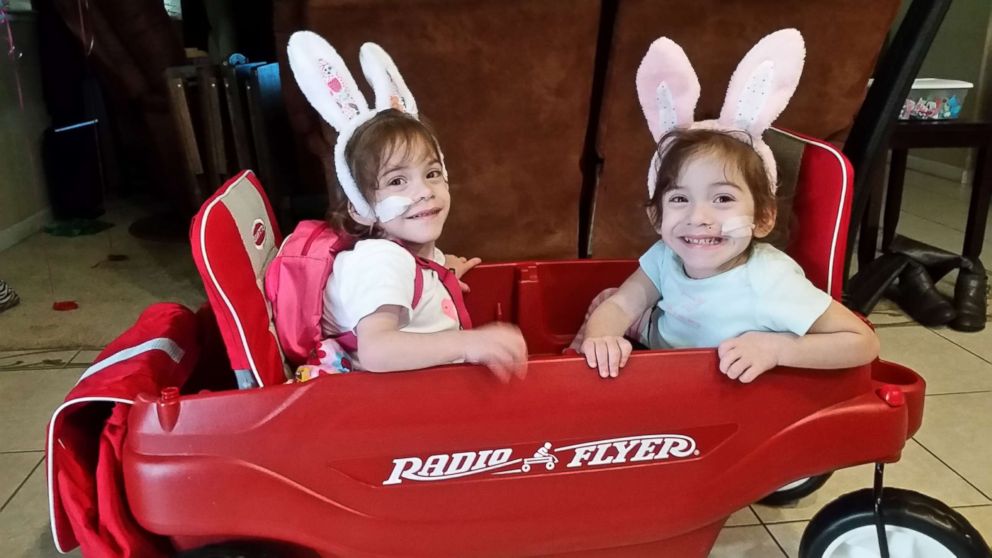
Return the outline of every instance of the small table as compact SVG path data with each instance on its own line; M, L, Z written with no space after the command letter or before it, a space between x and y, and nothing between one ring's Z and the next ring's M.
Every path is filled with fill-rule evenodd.
M962 253L964 257L977 260L981 255L992 193L992 122L946 121L901 121L896 124L889 146L892 151L886 197L884 207L884 223L882 227L882 251L886 250L895 236L902 198L908 150L915 148L949 148L956 147L977 148L977 155ZM875 258L884 185L879 181L872 193L870 204L861 231L859 246L859 266L863 268Z

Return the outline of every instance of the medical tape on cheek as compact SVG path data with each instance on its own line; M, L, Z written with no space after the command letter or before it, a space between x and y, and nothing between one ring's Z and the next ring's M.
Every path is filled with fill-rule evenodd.
M410 206L414 205L415 201L407 197L401 196L390 196L375 204L374 211L380 222L388 222L400 216L407 211Z
M746 238L752 236L754 227L754 223L753 216L738 216L727 219L721 226L721 235L732 238Z

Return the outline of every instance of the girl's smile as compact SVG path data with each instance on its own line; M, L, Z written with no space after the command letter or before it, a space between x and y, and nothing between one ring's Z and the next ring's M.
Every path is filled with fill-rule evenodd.
M702 248L719 246L724 241L723 237L717 236L683 236L678 238L686 244L693 248Z
M663 206L659 231L664 241L681 259L686 273L689 277L700 279L714 276L746 262L746 251L752 241L751 226L755 208L753 196L739 172L727 167L720 158L710 153L700 153L685 163L674 186L663 193ZM754 236L764 236L771 227L754 230Z
M405 217L405 219L410 220L428 220L438 216L442 210L440 207L433 207L418 211L411 215Z

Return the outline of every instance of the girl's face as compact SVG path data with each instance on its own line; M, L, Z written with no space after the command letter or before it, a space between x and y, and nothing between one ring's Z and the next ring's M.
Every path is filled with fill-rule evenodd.
M754 199L740 172L715 155L704 152L690 158L681 169L674 187L663 193L662 216L658 230L663 240L682 260L687 276L697 279L711 277L740 265L746 261L746 250L753 239L749 229L741 226L754 218L755 212ZM755 223L753 236L759 238L766 236L772 229L773 223Z
M441 234L450 208L450 196L447 182L443 175L441 164L431 147L422 143L407 149L399 145L381 167L378 174L375 204L391 197L407 198L414 202L404 213L387 221L380 221L379 225L388 237L402 242L420 256L429 257L433 256L434 244Z

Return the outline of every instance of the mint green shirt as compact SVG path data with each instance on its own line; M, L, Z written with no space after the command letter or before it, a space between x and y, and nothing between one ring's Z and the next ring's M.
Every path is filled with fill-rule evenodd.
M661 294L661 298L653 312L646 339L651 348L678 348L715 347L724 341L749 331L790 332L800 336L806 334L814 322L826 311L832 300L828 294L813 285L796 262L783 252L766 243L756 242L746 263L723 273L704 279L694 279L687 276L680 258L660 240L639 259L640 266Z

